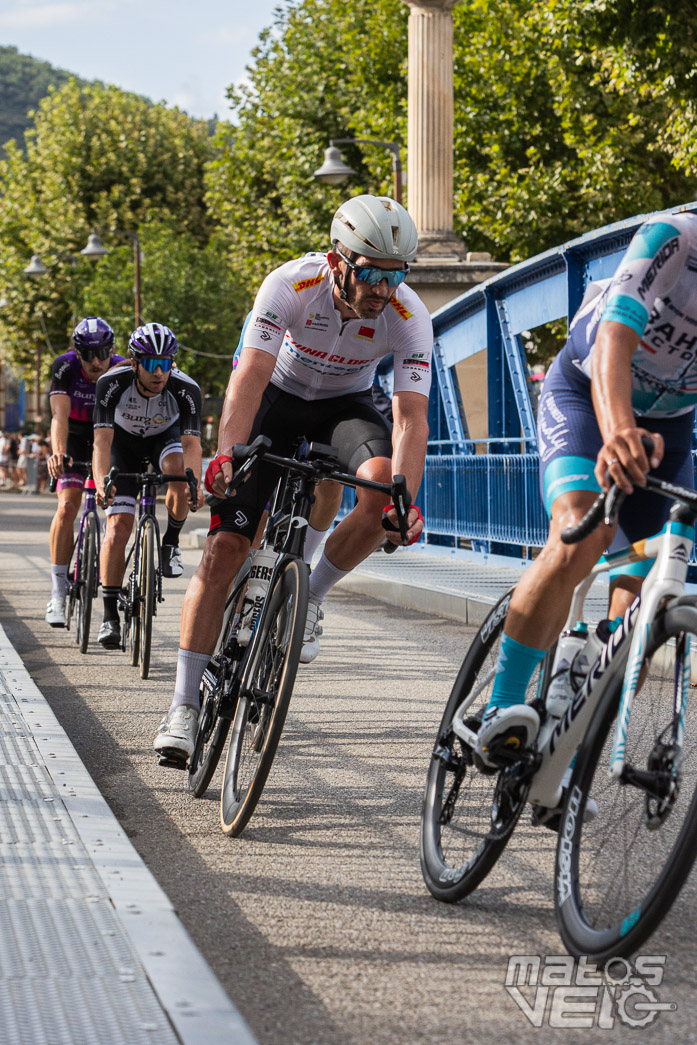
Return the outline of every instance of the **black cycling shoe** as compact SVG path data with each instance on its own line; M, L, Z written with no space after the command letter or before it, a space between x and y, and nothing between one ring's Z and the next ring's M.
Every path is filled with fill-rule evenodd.
M178 546L162 545L162 573L164 577L171 578L182 576L183 571L183 566L181 552Z
M99 644L106 649L121 649L121 629L119 620L105 620L100 627L98 639Z

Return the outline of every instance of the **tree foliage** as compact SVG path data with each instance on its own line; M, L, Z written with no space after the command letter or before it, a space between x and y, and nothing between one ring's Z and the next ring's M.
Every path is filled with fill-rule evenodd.
M93 312L112 318L122 347L133 325L133 268L131 234L138 230L146 257L143 267L143 318L167 323L184 338L206 341L199 348L215 354L229 353L240 318L239 295L225 284L230 274L217 258L211 237L213 230L204 199L204 168L213 153L206 123L114 88L98 84L82 87L72 79L63 89L51 91L41 103L33 127L26 133L26 153L11 143L0 169L0 253L8 305L0 317L5 342L14 360L30 364L36 342L46 340L58 351L64 351L74 319ZM92 230L98 229L112 254L95 266L78 255ZM32 253L40 254L50 273L32 284L21 274ZM191 369L218 384L220 367L193 356Z
M48 93L49 87L60 87L70 79L71 73L54 67L48 63L18 52L16 47L0 47L0 145L4 145L10 139L22 140L24 132L31 126L33 113L42 98Z
M671 0L666 5L636 0L465 0L454 7L455 161L455 227L473 250L490 250L498 260L519 260L600 225L685 201L693 195L693 177L697 163L697 125L694 118L697 52L690 8ZM339 20L331 0L301 0L278 9L275 25L262 36L246 88L230 92L237 126L223 128L209 178L209 196L215 217L230 234L230 250L250 290L268 268L303 250L325 246L331 212L345 195L366 191L391 193L390 158L385 149L341 147L346 160L358 173L350 184L333 190L311 178L331 137L366 137L406 143L407 7L398 0L360 0L343 8Z

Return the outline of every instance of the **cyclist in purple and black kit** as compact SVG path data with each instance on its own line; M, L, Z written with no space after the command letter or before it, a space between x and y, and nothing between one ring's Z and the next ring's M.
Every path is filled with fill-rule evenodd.
M608 546L615 550L659 531L667 518L669 502L644 489L649 466L661 478L682 486L694 486L691 446L697 390L697 215L687 212L654 214L635 234L613 278L590 284L570 327L568 340L548 372L537 411L542 493L552 521L546 547L520 580L510 603L490 702L479 730L476 754L484 767L496 767L496 750L507 743L513 751L532 742L540 725L536 710L522 702L532 674L561 630L569 609L573 591ZM563 545L560 532L580 521L601 488L609 489L608 474L628 496L619 513L617 531L603 525L578 544ZM652 563L644 562L611 574L610 617L624 614ZM641 440L648 435L653 445L649 458Z
M47 606L46 621L53 627L64 627L67 571L73 545L73 526L80 506L86 471L72 466L72 461L90 461L92 456L93 436L93 415L96 380L111 367L123 362L123 358L113 354L114 333L109 324L99 317L87 317L76 326L72 337L74 349L57 357L53 362L50 401L52 415L51 430L52 453L47 462L50 475L57 479L58 505L50 529L50 543L52 586L51 598ZM64 456L71 458L71 464L64 467Z

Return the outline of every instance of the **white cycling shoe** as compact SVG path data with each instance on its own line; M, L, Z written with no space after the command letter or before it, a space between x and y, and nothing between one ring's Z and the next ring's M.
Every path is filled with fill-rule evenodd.
M507 707L491 707L485 714L478 732L477 741L474 751L475 760L479 761L485 769L499 769L515 761L516 755L532 744L538 732L540 724L539 716L536 710L528 705L522 703Z
M66 624L65 605L66 607L66 597L61 598L53 598L48 602L45 617L46 622L52 627L59 628L64 628Z
M301 663L305 664L312 663L319 653L319 638L323 631L320 621L324 619L324 612L319 600L310 596L308 606L302 650L299 658Z
M187 762L193 753L198 724L199 711L188 705L182 705L165 714L161 722L153 744L154 749L161 757L178 762Z

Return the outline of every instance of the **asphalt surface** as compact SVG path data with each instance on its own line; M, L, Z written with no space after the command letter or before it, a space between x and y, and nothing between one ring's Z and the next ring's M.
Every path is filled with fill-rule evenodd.
M0 497L0 620L126 832L175 905L184 924L261 1043L336 1045L490 1042L696 1041L694 971L697 948L697 892L694 873L671 913L643 952L666 956L665 980L655 993L677 1009L658 1013L644 1029L632 1029L616 1017L609 1028L573 1026L573 1019L588 1020L589 998L556 996L559 1027L550 1026L549 1006L560 980L551 980L547 1011L537 1030L504 986L511 955L550 956L564 953L555 926L552 895L554 835L522 824L496 868L469 901L451 907L435 902L423 886L418 859L418 823L426 768L437 724L472 630L459 623L385 605L362 596L336 591L329 596L320 658L300 671L279 753L259 806L241 840L225 839L218 826L218 776L202 801L188 796L184 774L159 767L151 746L161 715L169 705L173 684L181 598L201 552L184 551L185 577L166 582L166 599L156 618L151 678L144 683L121 652L106 653L94 645L81 657L70 632L48 628L43 619L50 588L48 531L54 500L3 493ZM521 992L530 1007L540 998L532 987ZM586 1005L571 1017L571 1003Z

